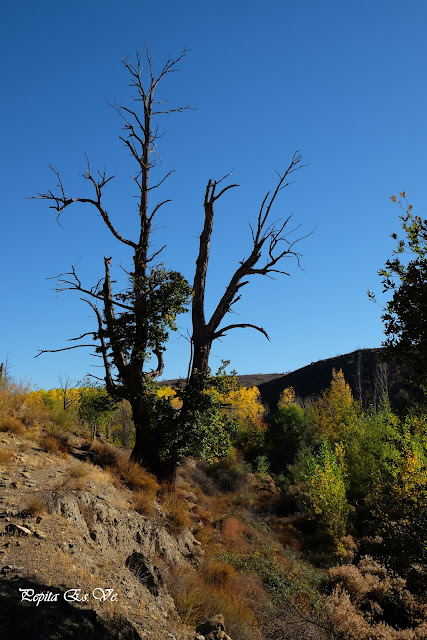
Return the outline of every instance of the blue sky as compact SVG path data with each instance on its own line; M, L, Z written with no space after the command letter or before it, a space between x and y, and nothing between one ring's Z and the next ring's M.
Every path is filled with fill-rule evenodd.
M158 145L164 170L176 169L162 192L174 201L159 216L156 242L168 245L163 257L168 267L179 270L192 282L203 213L203 195L208 178L219 178L233 168L233 182L240 184L217 203L208 286L208 307L216 303L237 263L248 254L250 239L248 222L255 220L261 199L298 148L308 166L296 174L295 183L280 195L274 217L287 216L292 211L302 234L317 228L301 245L303 271L288 263L292 277L256 278L245 290L232 321L260 324L270 333L271 343L252 330L236 330L214 346L210 363L215 370L224 357L241 373L289 371L319 359L360 348L380 346L382 336L380 309L367 300L366 289L381 290L377 271L392 253L391 233L399 228L398 210L388 196L405 189L415 210L422 214L427 198L426 170L427 56L427 3L423 1L365 0L319 0L253 2L246 0L207 2L76 0L72 3L17 1L3 6L0 32L2 92L0 130L1 227L0 274L2 309L0 316L0 360L9 357L14 375L42 388L57 386L57 374L66 372L77 381L89 372L101 375L87 349L33 358L39 349L65 347L66 340L95 326L89 310L72 292L55 296L54 281L46 279L77 265L83 280L91 285L102 273L103 257L113 255L113 265L127 265L131 256L111 237L98 216L86 206L68 209L59 228L46 202L25 198L53 187L56 181L47 164L55 165L71 193L84 193L84 152L95 166L103 167L117 175L108 192L108 208L116 225L125 234L136 228L137 219L129 175L133 168L120 140L120 121L105 99L126 102L130 94L121 58L143 48L146 40L160 62L170 53L175 56L187 45L191 51L159 90L171 105L190 104L195 110L169 116L161 124L166 133ZM186 375L190 348L185 337L174 336L167 352L164 378ZM184 336L189 328L189 317L179 317L180 333Z

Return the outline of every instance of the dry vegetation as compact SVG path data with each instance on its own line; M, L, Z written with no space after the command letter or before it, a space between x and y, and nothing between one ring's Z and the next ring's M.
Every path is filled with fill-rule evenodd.
M39 447L43 454L60 472L52 483L51 494L37 490L25 495L19 505L19 516L30 525L49 517L49 502L54 494L70 495L87 491L93 495L108 487L118 491L117 505L126 510L131 509L149 519L159 514L167 531L177 538L190 528L202 550L202 555L193 558L193 567L162 566L168 587L182 620L193 628L208 617L219 612L224 613L228 632L234 640L249 640L313 638L323 640L339 635L343 640L425 640L427 636L427 603L424 591L414 592L403 579L359 548L359 544L349 535L341 539L339 552L326 544L299 514L283 513L280 491L269 476L253 473L250 466L234 455L211 465L189 460L180 468L175 486L168 483L159 484L154 476L129 459L129 452L102 441L84 442L64 427L63 420L54 424L47 419L47 430L40 431L47 412L21 385L0 391L0 430L5 446L0 449L0 464L8 471L24 455L29 456ZM89 589L115 570L106 560L104 567L90 566L78 561L61 547L48 557L44 571L58 571ZM81 512L90 532L95 516L93 507L81 505ZM77 440L81 457L87 456L86 462L77 461L74 456ZM112 607L109 615L113 618L117 611ZM64 528L64 541L69 535Z

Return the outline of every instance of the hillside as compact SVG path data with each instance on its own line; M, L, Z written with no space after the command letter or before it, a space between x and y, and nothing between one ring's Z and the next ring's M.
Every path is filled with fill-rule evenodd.
M318 395L329 386L332 376L332 370L342 370L345 378L352 390L354 397L362 402L363 406L367 408L371 403L376 403L386 390L393 407L406 400L411 387L405 380L405 370L393 363L383 364L380 359L381 349L376 349L362 349L316 362L310 364L297 370L261 383L257 385L260 391L263 402L274 410L277 404L281 392L286 388L292 386L297 396L303 400L312 398Z
M345 378L352 390L353 396L362 403L365 408L378 401L385 391L389 394L390 402L394 407L407 402L408 394L413 388L405 380L406 370L392 363L384 364L380 360L381 348L370 349L360 349L352 352L311 363L297 370L287 373L245 374L237 376L238 381L245 387L250 388L256 385L260 392L263 404L268 407L270 411L274 411L282 391L288 387L293 387L297 396L303 403L318 395L330 385L333 369L338 370L342 369ZM177 386L184 384L182 379L160 381L161 385Z
M14 432L12 421L9 430L0 433L0 637L5 640L91 640L100 637L111 640L260 640L270 636L280 638L285 629L296 639L326 640L328 636L321 630L319 604L324 598L318 589L323 575L299 557L300 535L294 527L295 518L282 521L274 534L275 518L266 515L281 496L270 477L258 478L246 467L219 467L215 482L191 459L180 469L175 489L157 485L151 475L127 461L127 452L102 442L91 444L75 434L61 439L44 431ZM244 567L238 573L225 559L237 566L245 556L256 572L246 577ZM279 603L272 599L267 586L273 578L275 592L282 594Z

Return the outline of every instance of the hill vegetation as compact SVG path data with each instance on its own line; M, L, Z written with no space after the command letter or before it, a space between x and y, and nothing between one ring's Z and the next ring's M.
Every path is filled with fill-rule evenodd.
M101 632L116 638L192 639L196 637L225 638L223 625L232 640L261 640L277 638L420 640L427 635L427 469L426 412L420 404L392 411L386 392L366 409L355 397L341 370L332 370L332 379L317 396L299 400L293 387L286 387L279 395L276 412L266 416L257 387L243 388L234 374L227 374L224 364L206 387L207 408L216 428L209 434L201 430L178 468L173 484L161 482L129 458L134 434L130 410L124 402L112 405L101 386L67 389L67 403L62 389L34 392L8 379L0 389L0 458L3 493L0 510L4 525L1 547L2 599L10 604L0 620L1 637L44 637L55 638L90 637ZM89 594L104 586L116 590L118 601L102 603L92 597L85 603L49 604L49 625L39 615L40 608L19 599L18 587L63 594L76 587ZM172 413L181 409L180 389L158 386L159 410L167 405ZM204 439L215 435L218 453L204 447ZM365 365L375 353L366 350ZM318 364L323 372L330 361Z

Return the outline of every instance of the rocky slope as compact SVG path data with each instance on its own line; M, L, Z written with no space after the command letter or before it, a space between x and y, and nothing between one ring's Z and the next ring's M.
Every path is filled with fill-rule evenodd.
M120 486L114 486L111 475L81 459L84 453L75 446L68 457L43 452L38 443L14 434L4 433L0 435L0 449L10 460L0 466L0 638L50 639L93 638L100 634L105 638L169 640L184 640L195 635L182 625L162 575L168 566L186 567L196 562L201 552L199 544L188 529L173 535L169 529L166 514L156 504L154 517L147 518L132 510L131 492Z

